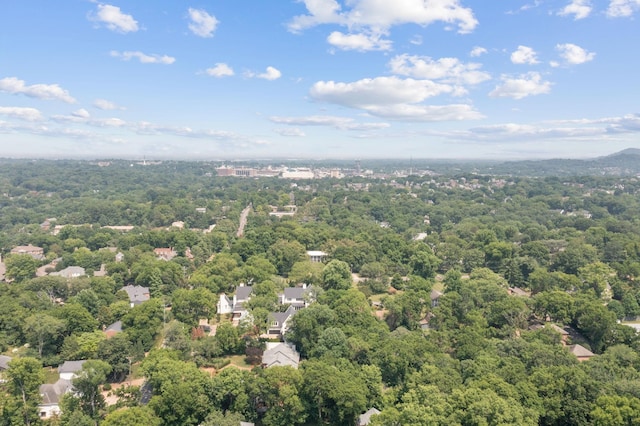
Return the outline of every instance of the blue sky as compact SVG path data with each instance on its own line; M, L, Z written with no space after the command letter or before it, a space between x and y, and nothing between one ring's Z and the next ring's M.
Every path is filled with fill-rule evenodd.
M172 159L309 158L582 158L609 154L628 147L640 148L640 48L640 0L340 0L156 0L152 1L22 0L0 3L0 157Z

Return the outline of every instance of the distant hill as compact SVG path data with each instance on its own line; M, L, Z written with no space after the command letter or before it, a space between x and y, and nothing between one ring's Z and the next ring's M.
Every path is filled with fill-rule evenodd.
M479 173L499 175L532 176L566 176L589 175L630 176L640 175L640 149L634 148L629 148L603 157L581 160L567 159L534 160L512 161L495 164L488 167L477 167Z
M628 148L623 150L609 155L603 158L611 157L628 156L635 156L640 157L640 149L636 148Z

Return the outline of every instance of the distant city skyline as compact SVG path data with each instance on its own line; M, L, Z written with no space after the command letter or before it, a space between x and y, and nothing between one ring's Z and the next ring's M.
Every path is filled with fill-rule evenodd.
M637 82L640 0L532 0L504 2L473 0L339 0L229 0L181 2L172 1L20 0L0 5L0 157L30 158L226 160L269 159L498 159L593 158L640 146L640 86Z

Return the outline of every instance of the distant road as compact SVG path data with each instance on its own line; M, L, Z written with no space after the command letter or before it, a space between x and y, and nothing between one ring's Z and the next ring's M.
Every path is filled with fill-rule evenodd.
M247 219L248 215L252 208L252 204L251 203L241 212L240 221L237 233L237 237L241 237L243 236L245 225L246 227Z

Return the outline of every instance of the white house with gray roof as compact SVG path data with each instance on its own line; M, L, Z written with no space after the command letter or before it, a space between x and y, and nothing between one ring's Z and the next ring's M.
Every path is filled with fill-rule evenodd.
M44 384L40 386L39 391L42 401L38 406L39 417L42 419L48 419L61 414L61 410L59 404L63 395L73 390L72 381L82 369L85 360L79 360L75 361L66 361L57 368L60 376L59 380L52 384Z
M282 293L278 295L278 300L281 305L288 305L292 306L297 310L308 307L313 298L313 287L303 284L303 287L288 287L284 289Z

